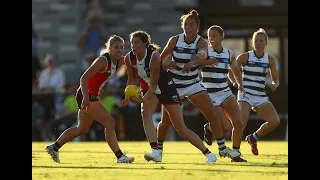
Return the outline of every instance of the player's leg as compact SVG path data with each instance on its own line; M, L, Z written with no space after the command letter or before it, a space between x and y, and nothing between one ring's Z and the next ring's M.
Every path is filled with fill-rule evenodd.
M232 129L232 125L229 120L226 116L224 112L224 111L221 106L216 106L218 107L214 107L219 120L222 126L222 130L224 135L228 134ZM212 145L212 143L215 139L215 138L212 133L210 126L210 124L209 122L204 125L204 138L205 142L209 145Z
M263 119L267 121L268 122L266 122L260 126L260 127L256 132L257 136L261 138L267 134L271 132L277 127L278 127L280 123L280 119L276 110L272 103L268 103L256 108L256 111L259 116Z
M240 108L241 114L241 119L243 123L243 130L244 130L246 126L249 119L250 114L251 110L251 105L249 99L250 96L247 93L246 97L243 97L238 94L238 103ZM248 138L248 135L246 138L251 147L251 150L253 154L258 155L258 151L256 142L255 141L251 141L251 138Z
M108 144L115 155L117 159L117 163L131 163L135 160L134 159L133 157L128 157L124 155L119 146L118 143L115 131L115 122L114 118L110 115L106 108L98 101L94 102L93 101L90 105L89 112L94 120L95 120L102 125L105 129L105 138Z
M79 109L78 112L78 126L76 127L71 127L65 130L58 138L54 143L46 147L46 150L51 156L54 161L60 163L59 154L59 150L64 144L81 135L87 134L89 132L91 125L93 121L92 117L87 113Z
M161 157L158 151L157 142L157 135L156 128L152 120L152 116L156 109L158 105L159 101L156 95L151 96L146 102L142 103L141 108L141 115L142 117L144 130L150 144L152 151L151 153L148 153L144 155L144 158L148 161L161 162Z
M170 126L171 128L171 123L169 115L166 110L165 111L163 104L162 106L162 115L161 120L158 124L157 129L158 147L158 149L161 155L162 155L163 149L163 144L165 139L166 139Z
M192 104L200 110L205 117L210 123L210 127L216 139L219 149L219 155L224 157L227 156L232 158L233 157L240 156L240 153L231 149L226 147L225 142L224 134L223 133L222 126L215 111L213 104L207 92L205 91L201 91L188 97Z
M242 140L243 134L243 124L241 119L241 115L240 108L235 97L235 96L232 95L223 102L221 110L223 110L225 119L227 119L226 115L227 116L228 116L232 124L233 129L232 130L232 137L233 149L239 152L240 152L240 148ZM239 156L240 157L232 158L233 163L234 162L247 162L247 161L243 159Z
M232 93L231 92L227 94L223 92L224 93L217 92L219 93L208 93L209 97L210 95L211 101L212 101L216 112L219 120L222 126L223 134L225 135L231 131L232 127L232 126L230 122L226 117L222 108L221 109L222 102L232 95ZM210 127L210 123L206 123L204 126L204 138L205 142L209 145L212 145L212 141L216 139L215 138L213 135Z
M217 159L215 155L209 151L209 149L205 147L205 146L199 136L189 129L186 126L184 122L182 113L179 104L170 104L168 105L164 105L165 110L166 110L170 117L172 124L176 130L184 139L188 141L197 148L206 156L207 160L208 163L212 163L216 162Z
M237 150L239 151L242 139L243 131L243 124L241 119L241 115L240 108L235 97L235 96L232 95L223 102L222 105L219 110L219 120L223 115L224 117L225 120L229 119L226 117L228 116L232 124L232 135L233 149Z
M78 123L77 127L71 127L65 130L58 138L54 143L46 147L45 149L54 161L59 163L60 161L59 157L59 153L58 151L64 144L81 135L88 133L93 122L93 118L91 117L90 112L88 113L80 109L81 104L82 100L81 92L77 92L77 96L76 97L79 110L78 111Z
M255 108L257 113L262 119L266 121L265 123L261 125L259 129L254 132L254 133L249 135L246 137L247 141L251 144L255 144L256 150L255 150L251 152L255 155L258 155L257 142L257 140L261 138L267 134L273 131L280 123L280 119L276 110L271 102L267 103Z

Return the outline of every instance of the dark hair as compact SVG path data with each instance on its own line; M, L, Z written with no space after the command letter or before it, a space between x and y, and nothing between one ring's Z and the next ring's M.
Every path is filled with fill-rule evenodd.
M213 29L216 29L220 35L221 36L224 38L225 34L224 35L224 30L218 25L213 25L208 29L207 33L208 32Z
M199 13L195 10L194 9L190 10L187 14L182 15L180 18L181 22L181 26L182 28L184 27L184 23L186 19L190 17L191 18L193 18L196 22L199 28L200 26L200 20L198 14Z
M151 43L151 38L149 34L146 31L138 30L136 31L135 31L131 33L130 34L129 39L130 37L130 41L132 41L132 38L135 37L139 38L143 43L146 43L146 48L150 48L154 50L156 50L160 49L160 46L156 45L158 44Z

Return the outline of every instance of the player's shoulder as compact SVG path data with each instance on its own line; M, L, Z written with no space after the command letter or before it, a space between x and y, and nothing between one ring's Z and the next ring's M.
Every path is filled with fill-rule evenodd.
M249 55L249 51L241 53L240 53L238 57L238 58L242 58L246 57L246 59Z
M208 42L205 38L204 39L201 35L197 43L197 48L201 48L199 47L207 49L208 47Z
M268 59L274 61L275 59L272 55L268 54L266 55L268 55Z
M233 55L234 53L234 51L228 48L223 47L223 51L225 52L229 52L228 53Z
M153 57L154 55L158 56L159 55L160 57L160 52L157 50L153 50L152 53Z
M179 38L180 34L178 34L173 36L172 36L168 39L171 41L177 41Z
M235 58L235 54L233 50L227 48L223 48L223 51L226 53L228 53L230 58Z
M199 41L203 41L208 42L206 38L205 38L200 35L196 35L199 36Z

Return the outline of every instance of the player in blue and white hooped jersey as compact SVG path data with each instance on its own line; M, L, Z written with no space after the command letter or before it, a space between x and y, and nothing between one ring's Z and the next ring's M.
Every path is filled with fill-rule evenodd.
M242 139L243 134L243 130L240 109L236 98L229 87L227 79L229 70L232 71L236 78L236 82L238 83L240 91L244 92L242 80L241 75L236 62L235 56L232 50L222 47L222 42L224 38L224 32L222 28L217 25L213 25L207 30L209 44L208 49L208 59L215 58L219 61L217 65L207 65L203 67L200 65L201 70L202 82L208 93L215 107L216 112L218 116L224 132L225 134L232 130L232 137L233 149L240 152L240 147ZM212 133L208 122L204 127L204 138L208 145L212 145ZM233 162L247 162L239 156L231 158ZM225 116L228 115L229 119ZM231 127L230 120L232 124Z
M268 85L272 91L275 91L279 84L278 72L277 72L275 59L269 54L265 52L265 48L268 42L268 35L261 27L258 31L254 32L252 38L253 42L253 50L240 54L237 58L237 62L238 66L242 72L243 81L243 85L246 95L242 97L242 92L238 92L238 101L240 106L242 117L243 124L243 128L245 128L247 124L249 117L251 109L255 110L258 115L266 122L260 126L260 128L252 134L248 135L246 138L247 142L250 144L252 153L255 155L258 155L257 140L261 138L267 134L271 132L279 125L280 121L278 114L275 108L269 99L267 95L265 90L266 84L266 76L269 72L273 83ZM234 79L231 81L234 82Z
M192 10L181 17L182 22L181 24L183 31L181 34L171 37L161 54L161 58L163 63L167 60L170 55L172 55L172 60L164 65L165 68L169 68L181 99L186 97L191 101L194 106L198 108L209 122L219 148L219 155L222 156L234 157L240 155L240 153L231 149L226 147L225 140L221 124L218 118L210 98L206 90L203 86L200 80L199 73L198 64L204 63L207 64L213 64L218 62L214 57L206 61L208 44L205 39L198 35L200 24L200 22L197 11ZM169 128L171 124L169 115L162 109L162 117L161 121L158 125L158 148L161 152L163 148L163 144Z

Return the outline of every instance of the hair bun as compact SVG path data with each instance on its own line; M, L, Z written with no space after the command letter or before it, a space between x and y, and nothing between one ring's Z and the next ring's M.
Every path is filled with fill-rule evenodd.
M195 10L191 10L189 13L189 14L196 15L198 16L198 12Z

